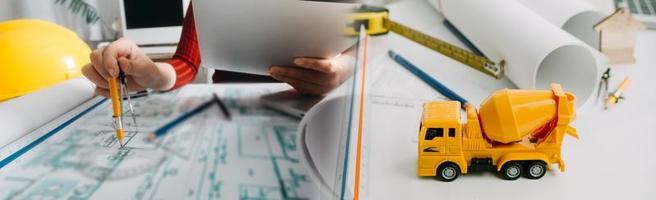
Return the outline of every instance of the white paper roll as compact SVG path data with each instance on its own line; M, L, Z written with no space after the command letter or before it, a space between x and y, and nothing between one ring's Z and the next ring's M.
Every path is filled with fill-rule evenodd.
M576 107L581 106L592 95L598 79L598 62L590 48L580 40L562 30L517 1L513 0L441 0L440 6L445 17L487 56L496 62L505 61L505 75L516 85L521 88L528 89L534 88L547 89L551 83L561 83L565 90L573 92L580 100Z
M592 27L608 15L608 13L604 13L588 3L578 0L520 0L521 3L535 12L553 24L571 34L584 42L594 48L598 48L599 35Z
M53 120L88 100L92 98L94 94L94 85L86 79L82 78L78 78L63 82L53 86L19 97L0 103L0 125L3 130L0 136L0 148L14 141Z
M344 148L342 143L344 139L346 130L350 98L346 96L332 95L327 97L308 111L299 126L299 135L297 143L302 150L301 158L301 162L310 172L312 178L322 189L322 196L331 199L340 193L340 188L343 183L342 180Z

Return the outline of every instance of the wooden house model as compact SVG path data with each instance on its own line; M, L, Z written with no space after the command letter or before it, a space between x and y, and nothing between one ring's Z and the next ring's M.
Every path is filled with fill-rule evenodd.
M618 8L615 12L592 27L599 33L599 50L607 56L611 64L628 63L635 63L634 52L634 48L636 44L637 34L638 30L644 30L645 26L634 18L627 9L622 8Z

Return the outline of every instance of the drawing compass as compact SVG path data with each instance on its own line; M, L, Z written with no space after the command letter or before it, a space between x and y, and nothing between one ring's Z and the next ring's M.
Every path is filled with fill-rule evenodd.
M128 106L128 110L131 116L133 123L136 128L138 128L137 122L136 119L136 115L134 111L133 104L131 100L131 97L128 92L128 82L124 72L121 71L119 74L119 78L121 83L121 105L123 105L122 102L123 100L127 100Z
M601 78L599 84L597 95L597 100L600 100L601 98L601 94L607 94L608 92L609 83L608 83L611 76L610 73L610 68L606 68L608 69L603 73Z

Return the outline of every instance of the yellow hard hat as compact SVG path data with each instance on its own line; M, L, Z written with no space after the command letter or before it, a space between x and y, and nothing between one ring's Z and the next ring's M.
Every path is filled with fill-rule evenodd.
M23 95L31 92L81 75L81 68L89 62L90 48L73 32L61 26L49 22L38 20L13 20L0 23L0 101Z

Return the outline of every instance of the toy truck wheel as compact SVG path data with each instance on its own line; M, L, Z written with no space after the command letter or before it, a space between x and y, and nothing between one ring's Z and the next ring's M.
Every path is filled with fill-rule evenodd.
M436 175L441 181L450 182L454 180L458 177L460 173L460 169L459 168L456 164L452 163L444 163L439 166L436 172Z
M522 174L522 166L520 162L507 162L502 166L501 171L499 171L501 178L508 180L515 180L519 178Z
M526 167L525 177L531 179L538 179L544 176L546 173L547 168L545 163L542 161L532 161L534 162L530 162Z

